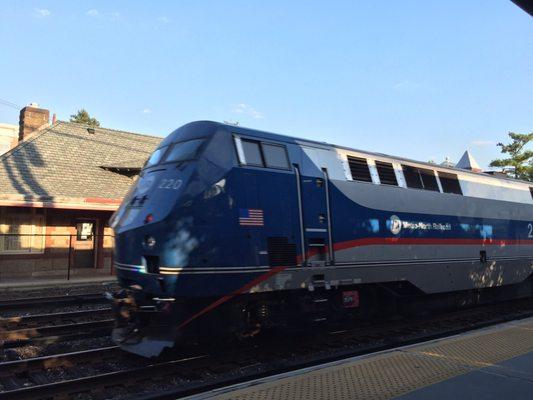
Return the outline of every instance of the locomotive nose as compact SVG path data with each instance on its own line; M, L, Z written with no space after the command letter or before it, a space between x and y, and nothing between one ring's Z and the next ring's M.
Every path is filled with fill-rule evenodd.
M132 192L123 202L119 211L115 214L110 222L112 228L119 234L126 230L135 229L142 226L162 221L168 214L180 196L184 184L184 180L176 170L172 169L163 170L147 171L140 177Z

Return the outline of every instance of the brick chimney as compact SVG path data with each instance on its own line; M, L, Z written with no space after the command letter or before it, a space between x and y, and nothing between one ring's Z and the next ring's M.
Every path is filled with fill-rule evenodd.
M38 108L38 104L32 103L20 110L19 125L19 142L24 140L32 133L38 129L49 123L49 110Z

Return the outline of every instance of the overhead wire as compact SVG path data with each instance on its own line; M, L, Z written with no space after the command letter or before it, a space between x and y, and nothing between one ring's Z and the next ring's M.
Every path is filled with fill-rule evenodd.
M23 108L23 107L14 103L0 98L0 104L5 106L13 108L19 110Z

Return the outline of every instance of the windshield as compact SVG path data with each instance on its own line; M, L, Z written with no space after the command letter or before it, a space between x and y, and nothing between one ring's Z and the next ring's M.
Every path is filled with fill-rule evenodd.
M149 167L155 165L159 163L166 150L169 146L164 146L154 151L148 160L145 165L145 167Z
M186 142L175 143L167 154L165 158L164 162L179 162L189 160L196 158L198 151L200 147L203 142L203 139L193 139L195 140L184 141Z

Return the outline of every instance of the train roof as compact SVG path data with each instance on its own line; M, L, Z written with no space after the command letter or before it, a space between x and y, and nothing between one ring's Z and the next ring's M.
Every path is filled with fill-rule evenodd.
M288 143L309 145L322 148L332 148L361 153L371 156L382 157L415 164L426 166L432 169L446 170L457 173L457 172L499 180L521 183L531 186L532 182L527 181L506 176L496 176L483 172L477 172L459 168L426 162L403 157L395 156L388 154L363 150L345 146L337 145L330 143L307 139L300 138L292 136L265 131L224 123L209 121L198 121L203 123L207 122L222 126L226 129L235 133L264 138L271 140L283 141Z

